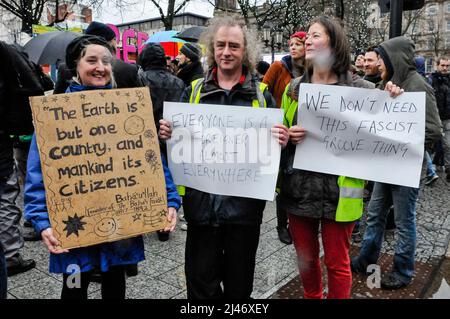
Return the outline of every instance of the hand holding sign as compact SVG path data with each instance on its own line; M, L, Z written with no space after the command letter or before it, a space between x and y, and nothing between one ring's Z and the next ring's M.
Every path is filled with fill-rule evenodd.
M294 144L298 144L302 142L305 138L307 133L307 130L302 127L298 126L299 125L295 125L289 128L289 137L290 141Z
M31 99L38 146L46 193L47 208L52 228L43 232L44 241L51 252L60 254L59 243L64 248L84 247L100 243L115 241L166 228L172 229L173 218L168 222L166 217L168 214L165 181L153 115L150 95L147 88L84 91L77 93L55 95L50 98L44 97L35 97Z
M404 93L404 90L402 89L398 86L394 84L390 81L386 83L384 90L389 92L390 96L394 98Z
M167 121L163 119L162 118L159 122L160 124L159 137L163 140L167 140L171 138L172 130L170 122Z

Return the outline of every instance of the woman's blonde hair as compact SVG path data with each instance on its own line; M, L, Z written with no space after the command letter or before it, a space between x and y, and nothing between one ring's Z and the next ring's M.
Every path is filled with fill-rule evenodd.
M233 27L237 26L241 28L244 38L244 54L243 65L247 67L250 72L254 72L256 65L259 60L260 44L255 33L247 28L245 24L241 21L240 21L238 16L225 16L221 17L216 17L211 19L206 30L202 34L198 42L203 45L206 50L206 54L205 55L207 63L209 69L217 65L214 56L214 38L216 34L221 27Z

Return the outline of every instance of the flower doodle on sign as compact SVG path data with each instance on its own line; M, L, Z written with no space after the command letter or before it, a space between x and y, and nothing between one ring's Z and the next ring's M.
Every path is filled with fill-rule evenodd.
M73 217L69 216L68 215L68 220L62 222L67 225L66 226L63 230L63 231L67 231L66 238L70 236L73 232L78 238L79 236L78 230L85 230L83 226L87 223L81 220L85 217L83 216L78 217L76 213Z
M159 163L157 155L155 151L153 150L147 150L145 154L145 159L150 166L154 174L159 167Z
M136 93L136 97L137 97L139 102L143 100L144 98L143 92L139 91L134 92Z
M155 136L156 136L154 132L153 131L149 129L144 132L144 137L148 139L152 145L155 141Z

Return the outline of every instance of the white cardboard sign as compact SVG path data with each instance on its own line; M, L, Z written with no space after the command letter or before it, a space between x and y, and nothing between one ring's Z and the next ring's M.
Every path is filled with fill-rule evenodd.
M182 185L206 192L216 194L270 200L274 199L275 190L281 151L280 145L272 135L270 130L273 125L282 123L283 113L281 109L272 109L222 105L177 103L164 102L164 118L170 122L173 130L171 139L167 141L168 157L168 163L174 180L177 185Z
M412 92L404 93L392 99L386 91L330 85L323 85L302 83L300 87L297 123L308 130L306 139L297 146L294 161L294 168L352 177L404 186L419 187L421 169L424 150L425 115L425 92Z

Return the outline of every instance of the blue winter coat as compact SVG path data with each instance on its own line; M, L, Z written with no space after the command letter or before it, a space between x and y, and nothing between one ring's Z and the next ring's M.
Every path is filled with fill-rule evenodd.
M79 266L81 272L89 271L95 267L99 269L103 272L108 271L110 266L118 265L135 264L145 259L144 252L144 246L142 236L138 236L132 238L86 247L71 249L68 253L58 254L50 254L49 271L53 273L69 273L73 272L67 267L73 263ZM33 135L28 158L24 199L25 205L25 218L31 222L38 233L40 233L44 230L51 227L46 205L45 189L44 187L40 159L35 136ZM165 158L161 154L166 184L168 207L174 207L177 211L182 204L166 162Z

